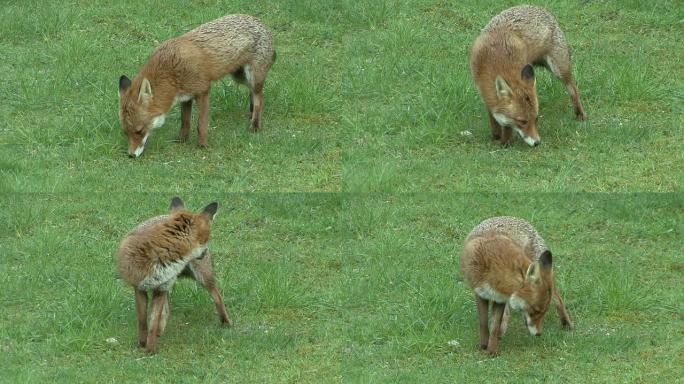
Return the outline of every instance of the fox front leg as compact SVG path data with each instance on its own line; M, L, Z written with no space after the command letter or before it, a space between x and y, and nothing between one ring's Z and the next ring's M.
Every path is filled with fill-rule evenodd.
M488 311L489 301L482 298L476 295L476 301L479 318L480 345L481 349L487 349L489 338L488 315Z
M492 302L492 308L493 326L489 338L489 342L487 347L487 351L489 355L493 357L498 354L498 345L502 335L501 329L501 325L503 317L505 310L505 303Z
M179 135L179 142L186 142L188 139L190 131L191 119L192 104L192 100L189 100L181 103L181 129Z
M210 110L209 91L205 93L201 94L196 97L199 112L198 125L198 143L200 147L204 148L208 147L208 126Z
M489 118L490 127L492 136L492 140L500 140L501 138L502 132L502 128L500 124L498 122L493 116L491 112L488 112Z
M512 135L512 128L507 126L503 128L503 134L501 138L501 145L507 148L510 144L510 140Z
M148 331L146 346L147 353L155 354L157 350L157 341L161 333L163 325L165 325L167 319L166 316L169 313L165 313L164 309L167 304L168 296L168 291L154 291L153 294L152 313L151 318L151 325Z
M138 330L138 347L145 347L146 343L148 330L147 329L147 311L148 299L147 292L135 289L135 301L137 318Z

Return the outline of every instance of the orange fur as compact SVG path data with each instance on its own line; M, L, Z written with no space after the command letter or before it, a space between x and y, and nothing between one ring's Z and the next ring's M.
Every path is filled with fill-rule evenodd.
M217 208L217 203L209 204L202 212L192 213L185 210L182 201L175 197L172 201L172 212L168 215L157 216L141 224L125 236L117 253L117 268L120 276L134 288L138 323L138 344L152 354L157 351L157 337L163 332L169 315L169 293L178 276L186 276L194 278L212 294L223 325L231 325L231 321L223 303L223 299L216 285L211 256L207 248L210 237L211 223ZM147 322L148 291L152 293L152 311L150 329Z
M540 143L540 137L537 129L538 103L533 65L544 65L563 81L573 100L577 119L584 120L586 116L579 97L579 92L572 77L570 51L564 35L553 15L541 7L524 5L511 8L494 17L477 38L471 50L471 69L475 83L488 110L493 139L500 139L503 145L508 145L513 129L530 145L535 146Z
M555 287L551 253L545 249L543 240L525 220L508 217L498 217L486 220L476 227L467 238L460 259L460 266L464 277L474 291L480 320L480 346L491 355L498 354L498 344L506 328L508 308L523 310L526 325L531 334L541 335L544 317L552 300L556 299L557 307L563 326L569 329L573 327L559 293ZM492 306L493 325L490 331L488 323L490 302Z
M263 107L263 89L265 78L275 58L271 32L256 18L246 15L229 15L204 24L181 36L163 42L152 55L147 63L133 80L121 75L119 82L120 105L119 111L122 127L129 140L128 156L140 156L151 130L163 124L165 116L177 101L181 101L181 128L179 140L186 141L189 135L192 99L198 103L199 112L198 133L200 146L204 147L208 145L209 96L212 82L230 74L240 83L247 85L251 90L250 103L251 123L254 130L261 128L261 118Z

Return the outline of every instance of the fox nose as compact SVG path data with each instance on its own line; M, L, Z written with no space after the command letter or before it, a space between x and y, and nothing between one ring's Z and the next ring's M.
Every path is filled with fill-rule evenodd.
M131 158L136 158L136 155L133 153L128 153L128 157Z
M541 336L541 332L538 332L534 335L537 336Z
M534 140L533 147L537 147L540 143L540 140L536 140L535 142Z
M144 142L143 145L138 146L138 147L133 150L129 149L128 152L128 156L131 158L137 158L141 156L144 150Z

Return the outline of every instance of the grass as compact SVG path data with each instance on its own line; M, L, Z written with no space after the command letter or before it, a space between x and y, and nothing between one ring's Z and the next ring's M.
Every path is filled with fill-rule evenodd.
M179 281L172 294L172 316L158 355L150 358L136 348L132 291L116 279L111 256L125 230L136 224L135 215L120 215L130 204L122 199L95 207L86 196L33 195L15 198L11 211L28 213L25 223L17 222L4 240L7 258L0 275L3 288L2 338L4 377L22 381L66 380L121 381L176 379L183 381L313 382L328 381L501 381L501 371L518 380L541 380L563 377L568 381L671 381L680 379L677 358L682 352L682 319L681 262L684 201L679 194L606 195L602 194L432 194L235 194L213 195L235 210L217 217L212 245L226 303L236 322L234 329L220 329L209 295L189 281ZM478 348L475 304L457 269L457 257L464 235L485 216L514 214L534 221L556 255L557 281L578 328L572 332L561 331L555 313L549 313L543 337L531 338L516 318L502 344L502 356L490 361ZM150 216L166 208L157 194L146 194L139 209ZM210 198L201 194L195 197L203 202Z
M580 123L573 121L571 104L562 84L545 71L538 71L541 147L531 149L517 138L507 150L490 141L484 108L470 79L467 53L480 28L510 2L382 1L296 1L180 2L84 1L10 2L0 9L0 48L6 54L0 65L0 115L0 221L5 225L0 237L0 382L417 382L563 381L568 382L681 382L681 358L684 354L682 270L684 220L682 120L684 46L676 39L684 30L676 2L545 2L561 22L573 49L574 71L590 120ZM141 159L129 160L117 116L117 84L120 74L134 75L158 43L217 16L238 12L258 15L274 32L279 57L267 80L263 132L248 132L247 91L226 79L213 86L208 150L197 149L194 131L188 144L173 142L181 121L176 107L164 126L153 134ZM489 360L478 348L475 303L458 270L458 256L464 237L482 218L506 214L532 220L554 253L557 281L578 329L562 332L555 313L549 313L542 338L529 337L517 315L501 344L501 357ZM151 357L135 347L133 292L116 277L113 255L124 233L145 219L164 212L172 196L180 195L195 210L216 199L221 205L213 231L212 246L221 288L236 323L233 329L220 329L209 294L190 281L178 281L171 296L172 314L158 354Z

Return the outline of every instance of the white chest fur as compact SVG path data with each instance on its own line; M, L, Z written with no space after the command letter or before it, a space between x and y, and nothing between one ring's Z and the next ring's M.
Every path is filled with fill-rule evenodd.
M485 283L480 286L474 289L477 295L482 298L486 300L490 300L499 303L507 303L509 296L503 294L497 291L493 288L487 283Z
M164 124L165 120L165 115L160 115L152 119L152 129L155 129L160 127Z
M188 262L181 259L175 262L163 265L159 264L153 266L152 273L139 284L139 289L145 291L153 290L168 291L171 287L182 270L184 269Z
M492 115L497 122L502 126L514 126L513 121L503 114L492 112Z
M150 276L147 277L139 284L138 289L145 291L154 290L166 291L170 290L178 276L191 260L198 258L203 254L207 247L206 245L197 248L187 255L173 262L163 264L155 264L152 269Z
M515 294L512 294L509 300L509 303L512 309L515 310L524 310L527 306L526 302Z
M165 120L165 114L164 114L157 116L152 119L152 129L155 129L160 127L164 124ZM172 107L178 102L185 102L193 99L195 97L191 96L193 95L179 94L174 99Z
M173 105L174 104L175 106L176 103L181 102L181 103L189 101L193 99L195 97L192 95L182 94L178 94L174 99Z

